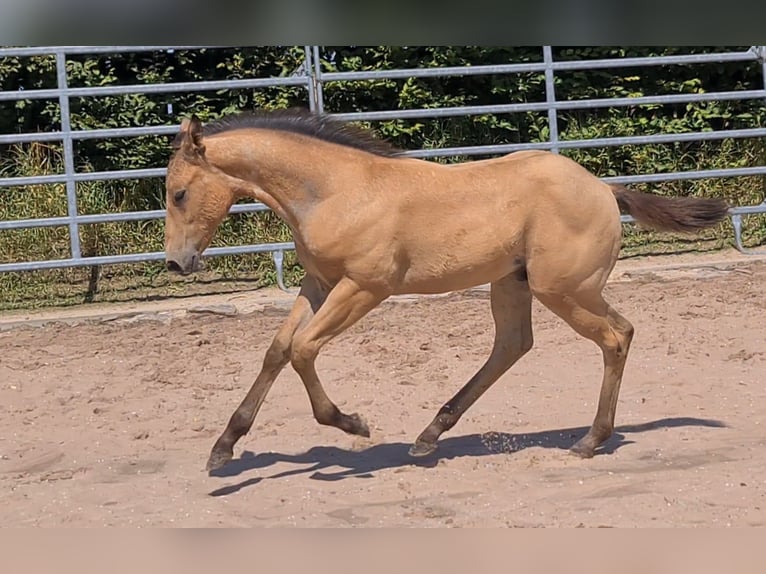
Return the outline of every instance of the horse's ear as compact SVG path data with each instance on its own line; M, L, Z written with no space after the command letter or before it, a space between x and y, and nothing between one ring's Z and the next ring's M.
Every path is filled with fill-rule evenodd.
M183 149L187 152L198 157L204 157L205 147L202 141L202 123L196 115L192 115L191 118L186 118L182 120L179 132L172 143L173 150Z

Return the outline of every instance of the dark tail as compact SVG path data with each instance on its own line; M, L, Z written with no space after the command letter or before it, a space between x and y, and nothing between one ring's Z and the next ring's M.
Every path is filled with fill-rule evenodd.
M682 197L666 197L644 193L628 189L620 185L611 185L620 210L634 217L638 223L659 231L691 232L712 226L723 220L727 216L728 206L723 200L717 199Z

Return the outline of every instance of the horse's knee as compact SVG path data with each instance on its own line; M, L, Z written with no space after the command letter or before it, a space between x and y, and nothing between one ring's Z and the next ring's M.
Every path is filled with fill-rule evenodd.
M315 347L311 342L306 340L299 336L296 336L293 340L290 350L290 361L293 367L297 372L301 372L313 364L317 354Z

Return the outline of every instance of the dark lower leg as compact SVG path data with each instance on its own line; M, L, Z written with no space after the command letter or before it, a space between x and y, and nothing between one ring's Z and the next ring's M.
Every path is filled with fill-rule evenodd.
M460 391L442 407L434 419L416 440L410 450L411 456L425 456L436 450L436 443L441 434L453 427L470 406L492 386L502 374L506 371L532 347L533 342L531 322L531 296L525 274L514 274L506 277L491 285L491 300L492 312L495 324L495 339L492 351L487 361Z
M617 405L622 378L629 349L633 334L633 327L629 322L610 308L607 317L610 329L610 336L606 338L602 347L604 358L604 376L600 393L596 416L592 425L587 434L576 443L571 449L572 453L584 458L589 458L593 456L596 449L608 439L613 433Z
M323 292L320 286L308 275L302 284L301 291L288 317L275 337L264 358L262 369L244 399L231 416L225 429L214 445L207 464L207 470L219 469L233 457L233 448L237 441L249 431L261 406L274 381L289 360L291 343L295 331L311 317L316 309L322 304Z
M225 429L214 445L207 464L207 470L213 470L220 468L233 457L233 448L237 441L249 431L262 404L276 377L287 362L286 356L283 361L268 368L263 369L243 401L231 416Z
M435 418L418 437L409 452L411 456L425 456L435 451L438 438L445 432L453 427L470 406L520 357L522 352L515 356L503 360L491 357L484 365L455 396L450 399L439 411Z
M319 424L335 427L349 434L370 437L370 432L367 423L358 413L348 414L343 413L327 396L320 382L312 361L310 365L306 365L302 370L301 376L308 393L315 419Z
M583 458L590 458L594 456L595 450L613 434L614 426L614 417L616 408L612 408L611 404L616 404L616 398L618 397L621 380L621 369L615 364L605 366L605 371L596 417L587 434L575 443L570 449L572 453ZM613 363L613 359L607 362Z

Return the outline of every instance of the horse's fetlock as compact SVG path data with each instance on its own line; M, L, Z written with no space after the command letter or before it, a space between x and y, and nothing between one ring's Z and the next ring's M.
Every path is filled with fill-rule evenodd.
M444 405L437 415L435 422L440 428L441 432L451 429L459 420L459 416L450 405Z
M333 404L327 407L314 409L313 413L316 421L321 425L338 427L341 424L342 414L338 407Z
M590 433L597 441L601 441L605 440L610 437L613 433L614 429L614 425L607 422L594 422Z
M520 350L522 356L523 355L530 351L533 347L534 343L534 339L532 333L524 334L522 338Z

